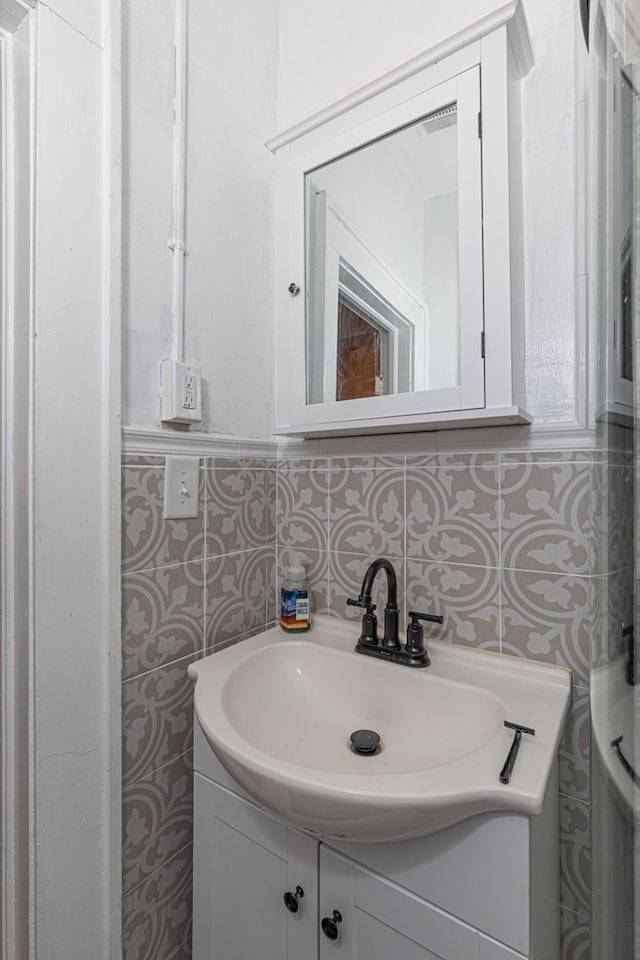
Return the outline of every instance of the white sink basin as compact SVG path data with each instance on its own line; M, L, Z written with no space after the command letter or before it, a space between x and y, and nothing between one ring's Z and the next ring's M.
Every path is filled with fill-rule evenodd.
M193 664L188 670L196 682L195 707L202 730L227 771L251 796L295 826L322 837L372 842L405 839L428 834L482 812L509 810L532 815L540 812L569 700L570 674L561 668L492 655L444 643L429 643L432 666L424 670L384 663L354 653L358 625L316 615L311 633L294 640L276 628ZM510 785L502 785L498 779L514 735L503 726L506 719L536 729L535 739L524 736ZM355 756L349 746L352 731L371 728L381 736L381 750L376 756Z

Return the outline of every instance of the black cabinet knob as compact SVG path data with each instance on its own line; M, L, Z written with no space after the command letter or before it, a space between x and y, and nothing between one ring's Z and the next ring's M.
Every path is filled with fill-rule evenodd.
M295 893L288 891L283 896L284 903L287 909L292 913L296 913L299 908L299 900L304 897L304 891L300 886L296 886Z
M335 941L338 937L338 931L337 924L342 923L342 915L338 910L334 910L333 913L332 918L326 917L321 920L321 927L322 931L329 940Z

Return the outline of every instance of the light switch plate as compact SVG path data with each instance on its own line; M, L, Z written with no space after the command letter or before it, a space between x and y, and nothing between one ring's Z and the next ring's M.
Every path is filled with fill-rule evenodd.
M196 518L199 514L199 457L187 457L167 456L165 468L164 505L164 519L173 519Z

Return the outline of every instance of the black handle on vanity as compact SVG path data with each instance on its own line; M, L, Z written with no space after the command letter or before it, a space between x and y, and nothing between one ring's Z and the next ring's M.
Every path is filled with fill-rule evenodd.
M321 922L321 929L325 936L330 940L335 941L338 937L338 929L337 924L342 923L342 915L338 910L334 910L331 918L327 917L323 918Z
M304 891L300 886L296 886L295 893L288 891L283 896L284 903L287 909L292 913L296 913L299 908L299 900L304 897Z
M512 723L508 721L504 721L504 726L515 731L514 738L506 760L499 777L501 783L507 785L510 781L515 763L518 754L523 733L533 736L535 736L535 730L518 724Z

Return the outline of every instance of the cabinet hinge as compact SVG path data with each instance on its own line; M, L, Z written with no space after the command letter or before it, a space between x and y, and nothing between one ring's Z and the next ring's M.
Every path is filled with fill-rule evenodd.
M481 334L481 356L484 360L485 356L485 334L484 330Z
M482 139L483 133L483 132L482 112L478 112L478 135L479 139Z

